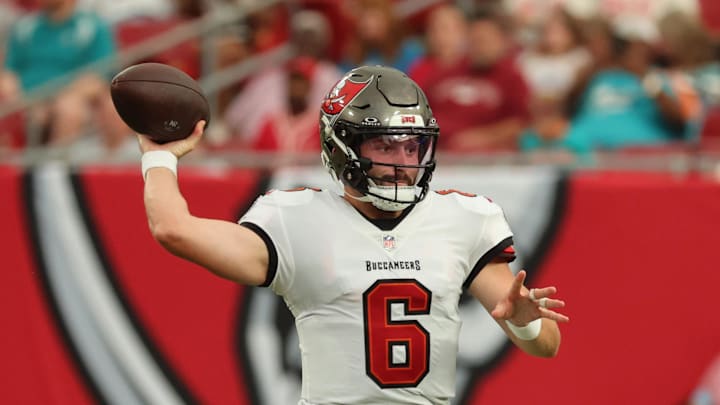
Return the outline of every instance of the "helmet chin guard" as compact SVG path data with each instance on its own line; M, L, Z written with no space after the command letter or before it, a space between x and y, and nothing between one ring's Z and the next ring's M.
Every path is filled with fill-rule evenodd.
M435 164L435 149L439 128L424 94L417 84L400 71L392 68L380 66L366 66L351 70L337 83L324 100L321 108L320 131L322 151L321 156L322 162L335 180L358 191L363 197L351 196L361 201L371 202L375 207L384 211L400 211L422 200L427 193ZM400 140L415 139L418 146L418 163L413 165L375 162L360 155L360 146L363 141L380 136L389 136ZM375 178L368 173L373 166L394 167L395 180ZM418 171L414 184L400 183L398 179L399 170L413 169ZM388 186L381 183L395 183Z
M415 202L416 195L414 186L368 186L370 193L364 196L377 208L384 211L401 211L407 208ZM403 201L412 201L410 202L401 202Z

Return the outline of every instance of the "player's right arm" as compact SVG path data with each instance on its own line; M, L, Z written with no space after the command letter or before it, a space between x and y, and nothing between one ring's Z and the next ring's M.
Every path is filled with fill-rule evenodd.
M259 236L247 228L232 222L196 217L191 214L186 201L180 192L176 176L168 169L161 166L147 170L144 191L144 201L150 230L154 238L171 253L206 268L218 276L248 285L260 285L264 283L267 275L269 256L265 243ZM200 121L191 136L185 139L161 145L151 141L140 134L139 139L141 151L164 150L169 151L179 158L192 150L201 138L204 122Z

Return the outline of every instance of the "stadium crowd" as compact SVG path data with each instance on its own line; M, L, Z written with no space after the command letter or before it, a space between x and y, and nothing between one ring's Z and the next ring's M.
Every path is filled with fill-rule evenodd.
M466 0L423 2L394 0L295 0L262 7L231 26L224 26L208 41L201 38L184 42L143 60L172 64L198 79L288 43L295 54L288 63L268 67L212 95L218 106L206 147L216 149L296 152L320 150L317 140L317 108L327 91L347 68L363 64L384 64L399 68L416 81L426 92L442 130L439 147L444 151L459 153L506 151L559 150L579 154L602 150L617 150L712 147L720 137L720 63L718 57L720 9L710 0L589 0ZM32 104L31 108L0 117L0 147L20 150L27 146L30 127L39 131L38 144L66 150L70 155L125 159L138 153L133 135L114 111L109 95L109 79L124 65L90 72L82 68L118 56L122 51L167 30L208 15L213 9L234 4L238 7L258 3L239 0L14 0L0 4L1 67L0 72L0 108L59 81L50 101Z

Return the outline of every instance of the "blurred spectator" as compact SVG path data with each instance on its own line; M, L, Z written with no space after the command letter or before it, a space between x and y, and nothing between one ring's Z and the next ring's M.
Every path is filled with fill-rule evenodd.
M288 9L286 5L281 2L266 7L262 7L248 16L248 22L250 34L250 41L251 47L254 52L263 52L273 48L284 43L289 38L288 25Z
M540 29L550 17L558 7L567 7L569 1L565 0L501 0L506 12L511 16L514 28L513 34L522 47L531 46L538 41L538 36ZM478 3L482 4L485 0L474 0Z
M5 68L19 78L23 91L29 91L64 74L74 72L91 63L113 55L115 48L112 32L106 23L95 14L76 10L76 0L42 0L42 10L20 20L14 25L9 37L5 64Z
M78 76L81 69L94 62L113 56L115 49L113 35L107 24L95 14L76 10L76 0L43 0L39 11L18 21L13 27L8 42L4 76L17 77L23 94L33 90L40 86L65 75L75 73L57 97L46 106L42 106L35 112L35 116L47 129L47 142L52 143L66 143L79 134L90 115L90 105L108 89L107 84L110 72L84 73ZM14 95L3 94L8 99ZM3 79L10 82L14 79Z
M420 41L407 35L403 22L395 14L392 0L355 0L350 8L350 15L355 17L353 23L355 27L355 33L347 41L344 56L340 63L340 70L345 71L361 65L384 65L394 67L407 73L411 65L425 53Z
M83 136L78 138L68 145L67 156L71 161L79 163L87 161L100 162L136 162L141 156L135 133L125 124L117 113L111 100L109 93L98 98L95 114L94 126Z
M696 17L680 12L673 12L662 18L659 25L669 62L677 71L688 75L696 90L700 93L703 103L707 108L720 107L720 64L715 58L714 46L709 35Z
M582 33L576 20L566 11L562 8L556 8L540 28L540 34L535 44L521 52L517 60L534 94L542 99L557 100L562 98L569 88L578 71L586 66L590 60L590 55L583 45Z
M459 152L470 152L516 148L519 135L528 122L529 89L518 67L511 39L512 33L507 17L498 8L488 7L479 10L470 20L468 59L441 77L435 78L425 89L443 134L438 144L441 149Z
M293 15L290 22L290 41L297 55L308 56L320 60L329 60L328 50L330 45L331 27L325 15L321 12L309 9L307 10L300 10Z
M345 44L350 36L352 36L354 28L351 23L352 19L346 9L348 5L346 1L328 0L298 0L296 3L299 8L321 12L326 17L330 30L330 34L327 39L329 43L326 52L330 60L338 61L342 58Z
M581 21L582 41L590 55L591 61L585 68L600 70L608 67L615 62L615 55L617 54L618 38L615 34L611 23L605 18L599 16L587 19Z
M697 17L681 12L674 12L668 14L660 20L660 30L665 48L673 73L672 77L676 93L680 96L681 103L686 116L697 121L698 116L703 115L705 121L702 131L705 138L711 136L720 138L720 71L720 64L715 58L713 43L708 33L701 24ZM698 93L703 106L696 104L692 93Z
M565 114L564 101L580 71L588 65L591 57L589 53L582 45L582 34L577 22L566 10L557 6L540 28L540 34L537 39L537 43L521 52L518 59L519 65L531 89L531 102L530 106L533 130L543 138L558 139L566 132L568 119Z
M250 148L261 151L292 152L319 151L320 147L317 120L317 105L308 105L307 94L311 87L317 63L315 59L308 57L299 57L290 61L286 69L288 73L287 88L287 104L282 108L267 115L260 126L259 134Z
M23 145L21 129L23 117L19 114L13 114L6 117L0 117L0 149L7 148L19 148ZM0 65L4 65L6 39L12 25L16 20L20 14L20 10L11 2L0 3ZM20 93L18 80L14 75L6 73L0 70L0 105L9 100L17 99Z
M0 118L0 149L8 148L19 149L25 146L25 138L24 124L25 116L21 111ZM8 74L4 74L0 71L0 105L2 105L7 101L15 100L19 97L20 93L19 83L15 76Z
M237 65L252 55L246 32L240 24L225 27L223 30L219 30L214 34L212 43L214 47L214 60L212 64L215 71L220 71ZM222 116L225 112L235 96L241 91L246 82L245 80L237 80L236 82L228 85L219 90L217 97L217 113Z
M615 32L619 39L617 66L600 71L593 76L581 97L578 111L571 124L571 128L562 143L576 152L587 152L598 149L614 149L632 146L653 146L684 139L686 121L680 104L673 94L668 77L652 66L655 57L653 46L659 38L656 26L650 19L619 18L615 27Z
M202 17L209 9L210 5L208 0L174 0L174 7L176 11L175 14L181 19L194 19Z
M251 78L227 108L224 115L224 123L235 144L251 145L255 142L262 120L268 115L286 108L289 75L284 66L279 66L268 69ZM323 59L328 43L329 26L324 16L316 11L303 10L294 14L291 20L291 44L297 55L313 58L316 62L310 88L306 94L308 105L318 106L329 89L340 79L341 74L334 64Z
M21 94L20 84L16 76L7 72L0 72L0 104L3 104L5 102L9 102L17 99Z
M427 54L412 65L409 71L409 75L422 89L426 89L439 78L444 76L464 62L467 56L468 38L468 25L466 17L458 7L449 4L435 8L428 17L425 35Z
M566 94L564 102L564 108L566 115L570 117L574 116L580 103L580 98L592 77L598 72L615 66L622 40L618 38L613 31L611 24L606 18L600 17L594 17L582 21L581 26L582 36L585 49L588 51L590 59L586 65L579 69L571 85Z

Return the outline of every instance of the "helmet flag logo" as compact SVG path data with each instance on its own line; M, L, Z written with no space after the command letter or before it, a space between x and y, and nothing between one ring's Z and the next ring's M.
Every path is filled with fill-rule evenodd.
M336 115L342 112L346 105L350 103L368 84L372 78L364 82L357 83L350 80L346 77L339 81L322 102L322 108L323 112L330 115Z

